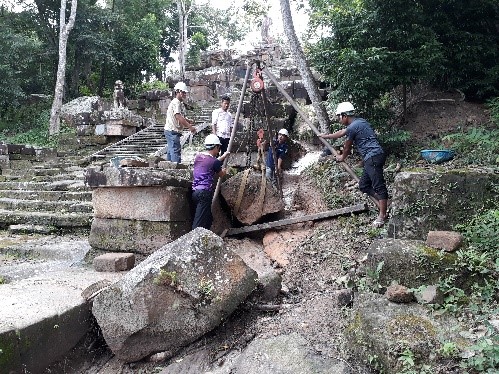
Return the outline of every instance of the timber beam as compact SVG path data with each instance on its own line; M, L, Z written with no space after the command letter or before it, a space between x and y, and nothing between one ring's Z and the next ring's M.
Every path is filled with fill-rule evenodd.
M264 230L288 225L302 222L319 220L329 218L350 214L364 212L368 210L368 205L365 203L355 205L338 209L326 211L324 212L286 219L253 225L239 228L231 228L222 234L222 236L229 236Z

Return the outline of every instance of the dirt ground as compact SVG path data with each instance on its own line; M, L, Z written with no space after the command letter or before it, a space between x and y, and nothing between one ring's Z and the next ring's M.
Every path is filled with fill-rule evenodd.
M123 365L113 359L111 354L93 337L81 349L86 355L86 361L78 370L74 361L72 365L72 372L91 373L156 373L166 369L168 364L202 347L210 349L212 363L223 365L225 355L234 350L240 350L256 337L270 337L297 331L308 340L315 350L325 356L348 362L354 373L371 373L366 367L352 360L344 344L342 331L348 322L349 309L337 305L332 296L336 291L345 288L345 277L365 255L369 244L376 238L386 235L384 230L373 230L370 224L376 216L376 211L371 203L369 212L353 216L285 227L279 231L284 238L289 237L294 230L307 230L300 242L295 242L289 256L289 263L284 267L274 262L274 266L283 276L283 293L269 305L278 306L276 311L262 311L249 302L243 305L217 329L185 349L171 361L150 362L146 361ZM450 93L428 94L409 109L407 121L402 128L411 132L418 143L438 139L449 133L488 122L488 115L483 105L462 101L459 92ZM285 179L284 188L294 191L293 205L287 212L288 217L321 212L329 209L313 181L304 176ZM240 240L239 245L244 246L248 239L261 244L263 233L257 233ZM50 369L47 373L65 373L59 365ZM355 194L354 190L345 190L338 193ZM311 151L320 152L317 147ZM72 359L67 357L66 364Z

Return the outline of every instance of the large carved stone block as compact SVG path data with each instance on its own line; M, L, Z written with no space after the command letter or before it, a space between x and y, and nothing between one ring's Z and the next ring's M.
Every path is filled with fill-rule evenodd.
M145 255L149 255L161 247L175 240L186 233L191 229L191 225L190 221L173 222L159 222L135 220L94 218L91 228L89 239L89 243L93 248L117 252L131 252Z
M94 208L94 213L96 218L115 218L136 220L157 221L189 221L190 217L189 198L187 188L159 186L156 187L116 187L98 188L93 191L92 201Z

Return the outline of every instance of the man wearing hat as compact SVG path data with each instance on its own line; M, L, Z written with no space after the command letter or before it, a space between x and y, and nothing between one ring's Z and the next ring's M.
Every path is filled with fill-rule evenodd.
M336 160L340 162L344 161L350 153L353 144L360 154L363 160L364 168L363 173L359 181L359 190L367 194L377 200L379 205L379 212L378 216L372 225L376 227L381 227L385 224L387 217L387 209L388 193L383 173L383 167L385 163L386 156L371 125L365 119L356 117L354 106L349 102L342 102L337 106L336 114L339 122L346 127L331 134L321 134L320 137L327 139L336 139L346 136L347 138L344 144L343 153L336 156Z
M226 169L222 168L222 162L230 152L225 152L222 156L217 157L220 151L221 145L219 138L213 134L209 134L205 140L205 151L197 154L194 161L192 190L193 190L192 196L195 207L195 212L192 229L199 227L210 229L213 221L211 209L211 205L214 193L215 185L215 177L223 177L226 173Z
M166 117L166 121L164 129L164 133L167 143L167 152L166 157L167 161L179 163L181 162L181 148L180 139L182 135L182 131L186 128L190 130L194 134L196 133L196 129L193 125L194 121L187 119L185 107L183 103L188 93L188 86L183 82L178 82L174 87L174 94L175 96L168 106Z

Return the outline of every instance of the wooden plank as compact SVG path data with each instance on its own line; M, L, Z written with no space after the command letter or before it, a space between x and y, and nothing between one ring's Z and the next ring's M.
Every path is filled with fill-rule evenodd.
M355 205L338 209L323 212L319 213L286 219L238 228L232 228L228 229L225 235L228 236L257 231L298 223L308 221L313 221L347 214L363 212L368 210L367 203L365 203Z

